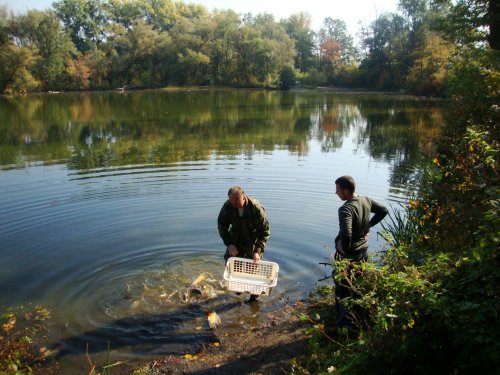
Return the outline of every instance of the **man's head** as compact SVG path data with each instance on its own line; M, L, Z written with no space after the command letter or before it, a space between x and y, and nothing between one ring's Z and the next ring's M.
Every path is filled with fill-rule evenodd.
M241 208L245 206L246 202L246 196L244 191L242 187L236 186L234 186L229 189L228 193L228 197L231 204L236 208Z
M346 200L350 199L354 196L355 190L355 184L354 179L350 176L342 176L338 178L337 178L335 182L336 186L336 193L339 197L342 200Z

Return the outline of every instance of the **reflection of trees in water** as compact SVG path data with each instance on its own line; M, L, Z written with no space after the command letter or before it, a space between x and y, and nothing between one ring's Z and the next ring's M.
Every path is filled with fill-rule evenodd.
M313 133L315 137L321 144L321 148L323 152L332 152L342 147L343 142L345 138L349 133L352 126L356 124L360 117L359 111L356 103L341 101L342 97L329 96L321 105L317 106L316 111L313 115Z
M415 101L391 100L386 97L336 95L317 92L290 93L243 90L223 90L189 91L147 91L121 94L113 93L50 95L2 100L0 104L0 115L7 120L0 124L0 164L13 165L33 161L49 162L66 160L70 169L85 169L138 164L151 164L206 160L215 154L230 157L241 155L251 158L257 153L283 149L299 155L307 154L310 139L318 140L324 152L333 152L341 147L345 138L354 132L357 145L374 158L394 165L393 179L398 183L406 181L420 161L419 150L432 151L427 146L436 134L435 124L442 121L440 110Z
M356 138L358 147L363 147L370 156L377 160L385 162L392 166L391 181L390 185L404 187L408 190L416 185L422 171L420 166L427 161L434 152L433 141L439 135L439 125L443 123L443 115L440 109L428 108L427 103L415 102L394 101L387 107L383 107L377 102L369 102L360 107L360 112L366 120L366 125L358 127Z

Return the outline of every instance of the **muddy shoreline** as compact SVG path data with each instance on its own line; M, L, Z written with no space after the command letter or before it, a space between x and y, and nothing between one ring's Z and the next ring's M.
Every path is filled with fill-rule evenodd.
M180 355L169 355L150 362L136 369L130 368L113 369L113 374L146 374L150 375L179 374L265 374L273 375L290 373L292 359L304 353L307 348L307 337L304 332L305 324L298 316L306 311L306 306L303 302L299 301L292 304L286 305L277 311L268 312L260 325L245 332L225 332L217 328L213 330L214 336L213 342L207 342L197 353Z

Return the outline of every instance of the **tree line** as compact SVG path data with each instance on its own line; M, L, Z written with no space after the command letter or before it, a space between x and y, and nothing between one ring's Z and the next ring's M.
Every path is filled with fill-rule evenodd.
M311 16L303 11L278 22L268 13L239 15L232 10L215 10L211 12L201 5L172 0L61 0L53 3L49 10L32 10L17 15L0 6L0 92L8 94L42 91L77 90L96 90L122 88L152 88L173 85L205 85L247 87L275 87L288 88L297 83L306 86L332 85L389 90L403 90L414 94L445 95L453 73L450 64L465 41L475 40L479 43L484 40L482 33L490 31L490 44L498 44L497 11L488 0L473 0L474 7L463 7L464 1L436 0L399 0L399 12L382 14L369 24L362 26L359 32L360 42L356 44L344 21L330 17L325 18L319 31L313 31ZM453 13L463 16L464 12L478 21L473 25L449 23ZM457 31L464 40L456 40Z

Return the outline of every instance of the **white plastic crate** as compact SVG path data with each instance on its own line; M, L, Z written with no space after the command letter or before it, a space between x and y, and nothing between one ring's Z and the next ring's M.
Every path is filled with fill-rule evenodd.
M273 288L277 283L279 266L276 262L260 261L256 263L251 259L232 257L228 260L223 274L225 286L229 291L244 293L248 293L256 295L270 295Z

